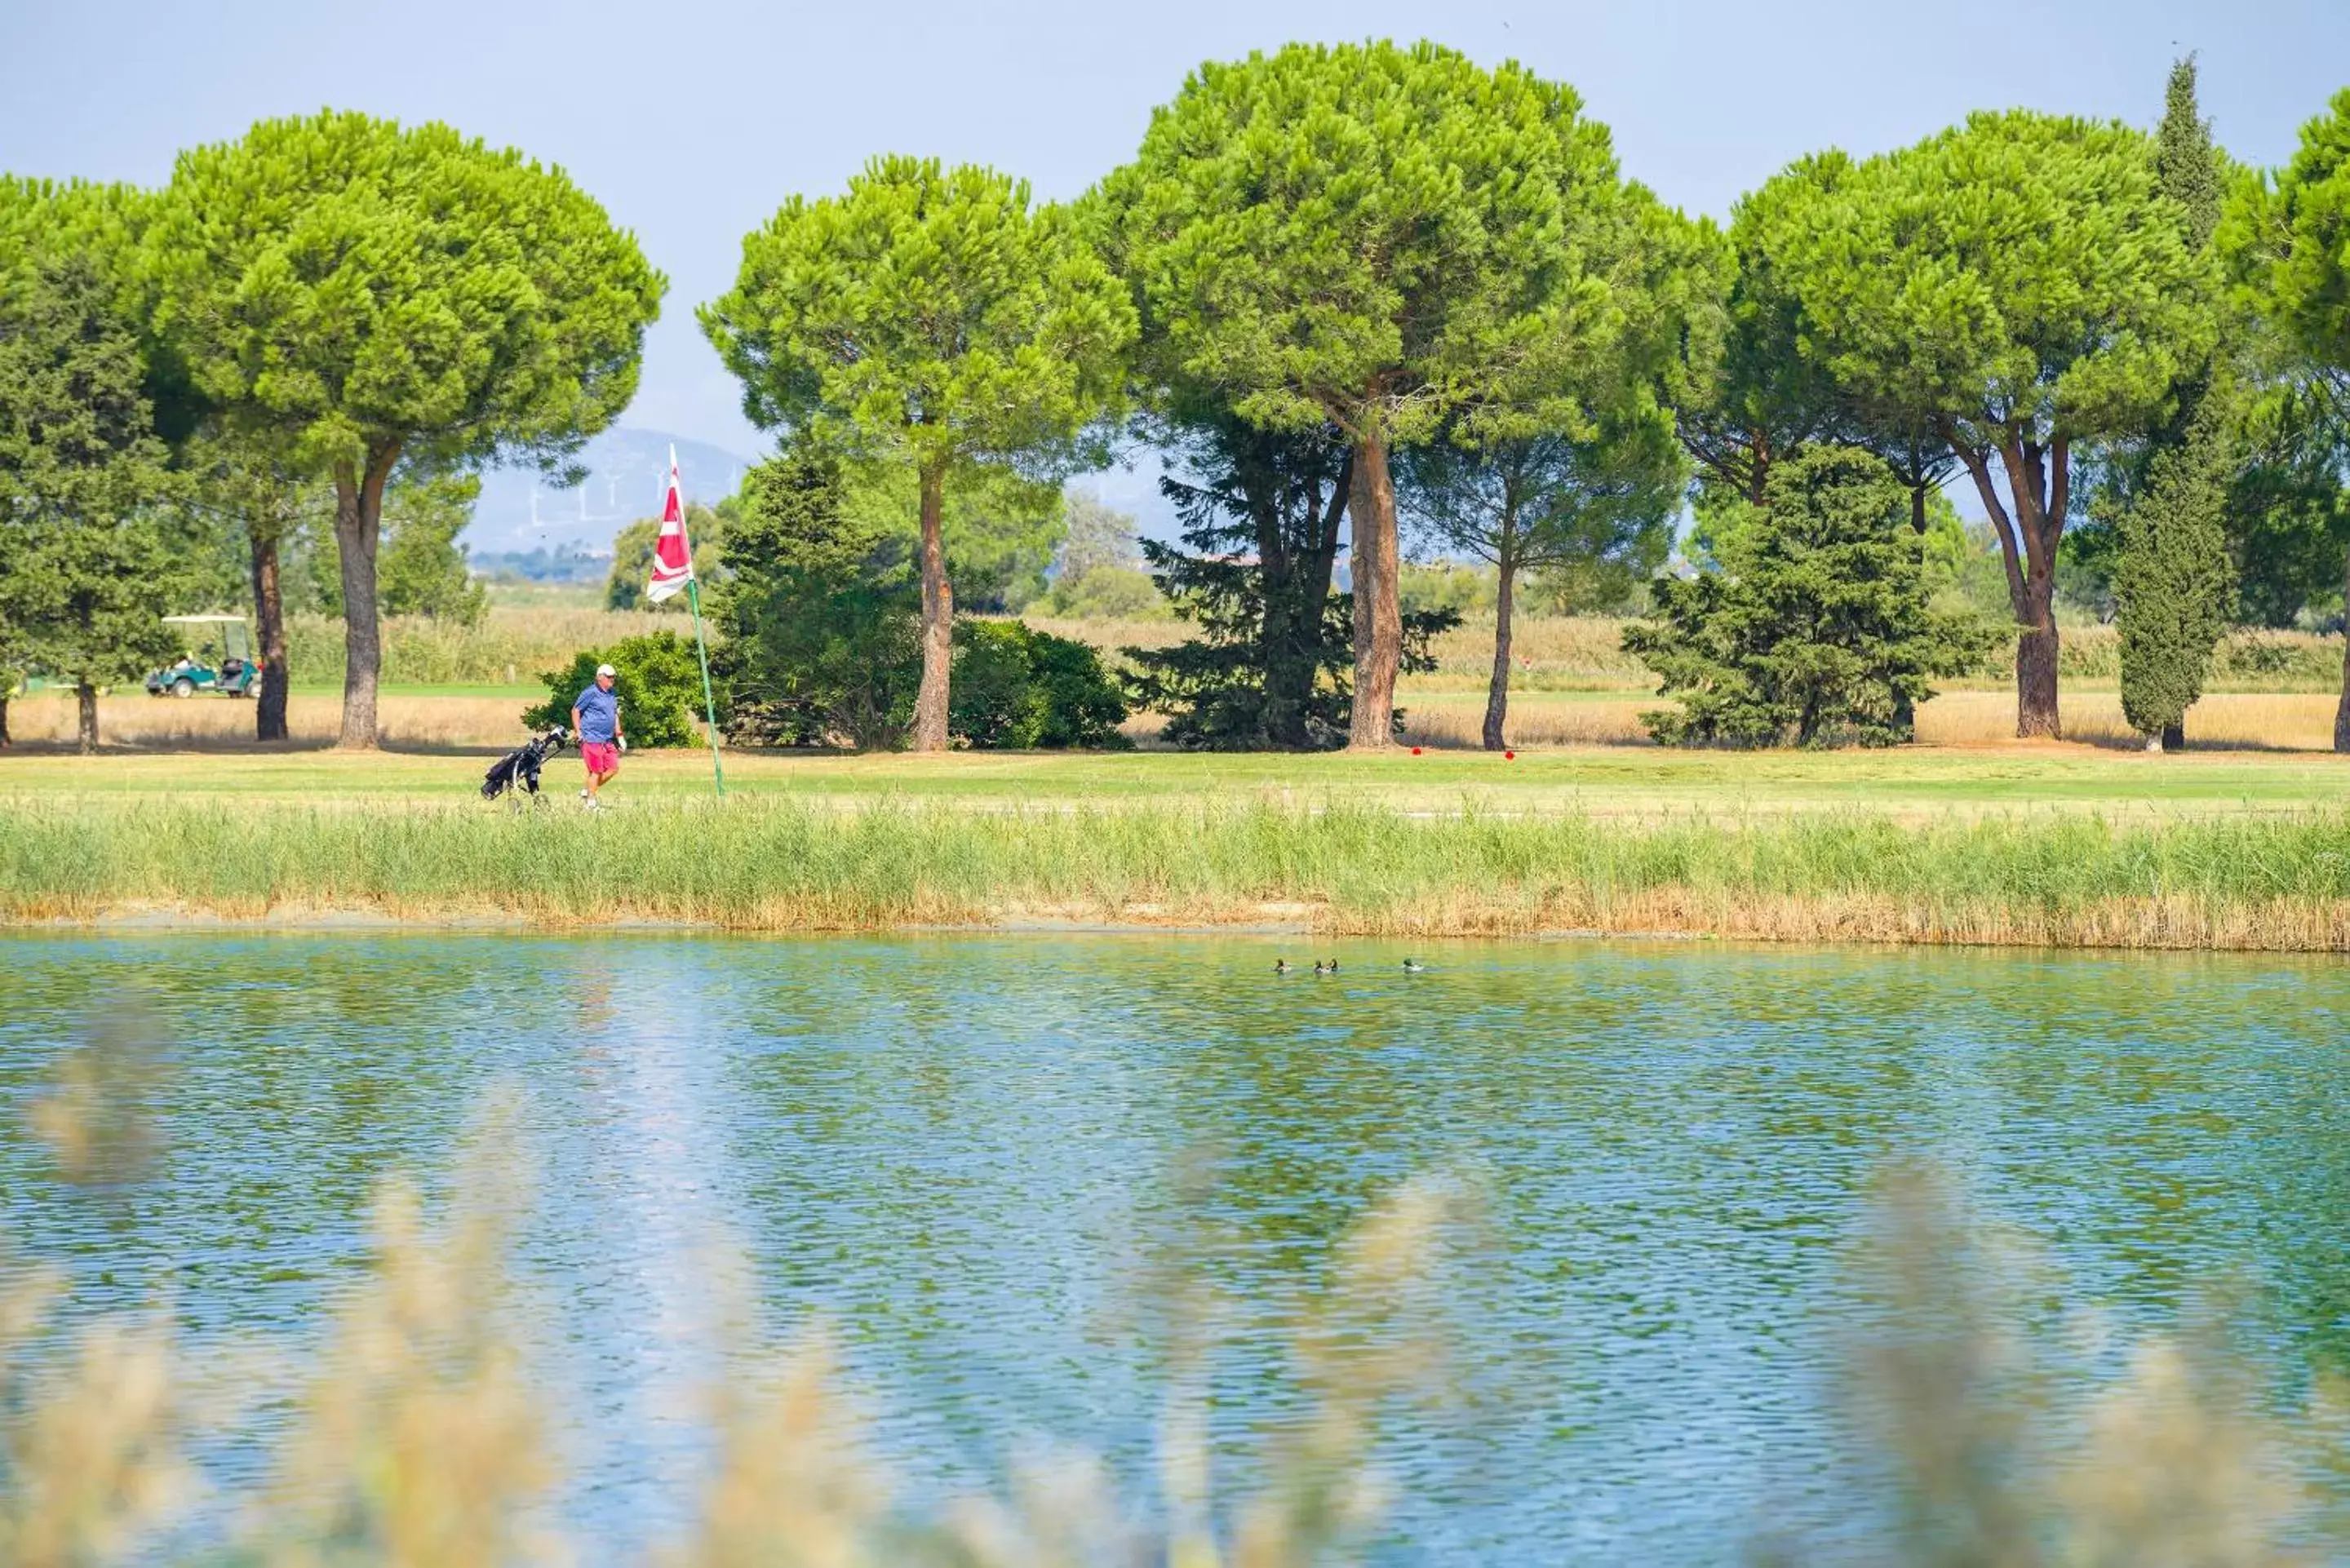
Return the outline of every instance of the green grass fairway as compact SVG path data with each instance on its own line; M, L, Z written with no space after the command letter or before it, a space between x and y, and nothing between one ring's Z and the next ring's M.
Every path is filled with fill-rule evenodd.
M1609 817L1723 816L1819 810L1931 815L2088 811L2116 817L2194 816L2334 809L2350 798L2350 759L2323 754L2216 752L2162 756L2056 743L1859 753L1685 753L1619 746L1523 752L1516 759L1452 751L1383 755L951 753L939 757L731 753L725 762L730 793L849 805L882 801L955 803L981 810L1214 801L1309 806L1337 800L1430 814L1564 812ZM473 794L489 757L473 754L255 751L215 753L0 754L0 799L142 795L180 800L338 799L454 801ZM611 804L707 795L712 786L707 753L631 753L610 794ZM559 803L570 802L583 780L575 753L555 761L547 776Z

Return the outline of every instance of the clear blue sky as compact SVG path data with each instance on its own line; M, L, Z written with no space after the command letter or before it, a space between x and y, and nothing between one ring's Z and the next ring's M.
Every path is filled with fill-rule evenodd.
M833 192L874 151L901 151L989 162L1030 178L1042 196L1071 197L1134 150L1152 106L1171 96L1192 64L1300 39L1432 36L1488 62L1512 56L1580 89L1592 113L1613 127L1625 170L1686 210L1724 215L1736 196L1797 155L1832 144L1866 153L1914 140L1979 107L2024 106L2152 122L2173 55L2200 50L2204 102L2224 144L2240 158L2272 164L2290 153L2298 127L2350 80L2350 0L2069 0L1998 7L1829 0L1682 0L1334 5L1280 0L998 5L924 0L837 0L819 5L713 0L633 5L404 0L390 5L165 0L0 0L0 170L161 183L180 146L237 136L255 119L334 105L410 120L436 119L564 166L639 237L671 286L628 421L752 453L763 447L693 320L693 307L730 283L743 235L790 193Z

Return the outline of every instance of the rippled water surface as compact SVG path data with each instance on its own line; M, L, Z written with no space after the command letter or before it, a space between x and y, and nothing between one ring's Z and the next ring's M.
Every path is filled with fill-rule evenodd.
M821 1314L837 1325L894 1468L925 1484L985 1481L1043 1439L1106 1451L1145 1480L1161 1373L1137 1291L1168 1237L1191 1236L1236 1303L1216 1389L1220 1444L1232 1456L1296 1409L1282 1336L1328 1270L1333 1242L1380 1192L1415 1172L1446 1172L1480 1193L1491 1254L1461 1276L1457 1403L1397 1417L1385 1438L1400 1499L1385 1555L1398 1562L1720 1561L1762 1527L1814 1526L1833 1514L1832 1368L1856 1300L1846 1262L1868 1178L1890 1158L1926 1158L1950 1168L1980 1211L2037 1245L2066 1308L2130 1329L2168 1325L2208 1281L2241 1288L2273 1394L2350 1367L2345 970L2329 961L1543 943L1444 947L1408 977L1400 948L1351 945L1339 978L1272 975L1272 940L1109 936L779 940L617 934L561 940L484 936L16 937L0 940L0 1189L14 1244L71 1268L77 1313L170 1299L192 1334L316 1329L321 1302L364 1266L368 1194L394 1169L444 1195L457 1143L486 1090L515 1085L537 1195L520 1247L566 1415L571 1515L618 1561L672 1525L696 1459L684 1397L707 1369L712 1247L729 1236L748 1252L758 1306L783 1331ZM21 1115L94 1017L120 997L143 998L169 1040L161 1160L147 1179L110 1193L65 1186Z

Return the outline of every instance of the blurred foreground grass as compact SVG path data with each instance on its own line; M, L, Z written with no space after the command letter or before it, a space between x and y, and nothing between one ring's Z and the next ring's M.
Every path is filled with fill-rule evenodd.
M1573 812L1409 814L1376 805L1230 803L975 811L951 804L884 801L853 812L791 799L657 800L589 818L567 803L528 810L359 801L238 811L195 800L28 797L0 809L0 921L84 920L155 911L296 920L350 911L401 919L460 919L550 925L648 920L745 929L837 929L1048 921L1307 926L1330 934L1443 936L1582 930L1715 933L1741 938L2324 950L2350 950L2350 815L2339 810L2119 823L2087 814L1907 819L1861 811L1620 822Z
M544 1352L503 1306L519 1290L531 1209L518 1113L510 1100L482 1119L438 1218L404 1179L379 1189L369 1272L338 1298L323 1337L299 1327L230 1355L179 1337L167 1309L65 1325L58 1310L72 1280L59 1268L0 1253L0 1563L53 1568L182 1557L237 1563L440 1568L576 1560L588 1550L559 1516L562 1410ZM1419 1179L1395 1188L1356 1225L1299 1312L1288 1351L1297 1400L1255 1440L1247 1463L1211 1462L1207 1371L1222 1351L1209 1249L1176 1251L1144 1280L1169 1369L1150 1474L1118 1474L1097 1458L1067 1451L1027 1465L993 1491L961 1494L890 1472L873 1454L869 1419L821 1324L776 1341L756 1327L739 1256L712 1258L702 1288L720 1303L714 1373L699 1408L706 1456L654 1561L678 1566L961 1564L980 1568L1275 1568L1365 1561L1398 1484L1379 1465L1379 1429L1401 1399L1441 1396L1447 1383L1453 1264L1491 1242L1468 1189ZM2299 1427L2272 1417L2220 1334L2191 1329L2125 1345L2119 1375L2089 1372L2061 1348L2072 1333L2020 1337L2018 1303L2039 1281L2012 1239L1979 1229L1932 1171L1894 1170L1880 1183L1849 1252L1846 1285L1875 1308L1845 1349L1846 1373L1823 1428L1848 1450L1833 1461L1829 1542L1756 1531L1750 1560L2036 1567L2082 1564L2269 1565L2323 1560L2334 1521L2313 1483L2324 1466ZM82 1152L79 1182L133 1183L140 1168L109 1161L144 1105L137 1057L61 1073L45 1137ZM204 1441L246 1424L269 1396L270 1459L244 1482L204 1475ZM73 1055L120 1053L136 1032L97 1032ZM106 1126L76 1133L62 1122L96 1110Z

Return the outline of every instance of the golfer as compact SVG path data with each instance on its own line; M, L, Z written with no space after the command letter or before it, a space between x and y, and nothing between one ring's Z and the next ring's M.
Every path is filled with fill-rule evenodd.
M587 771L588 784L580 794L588 809L602 810L598 792L619 772L619 758L626 744L621 729L619 700L613 689L616 672L610 664L599 665L593 682L579 694L572 711L572 723Z

